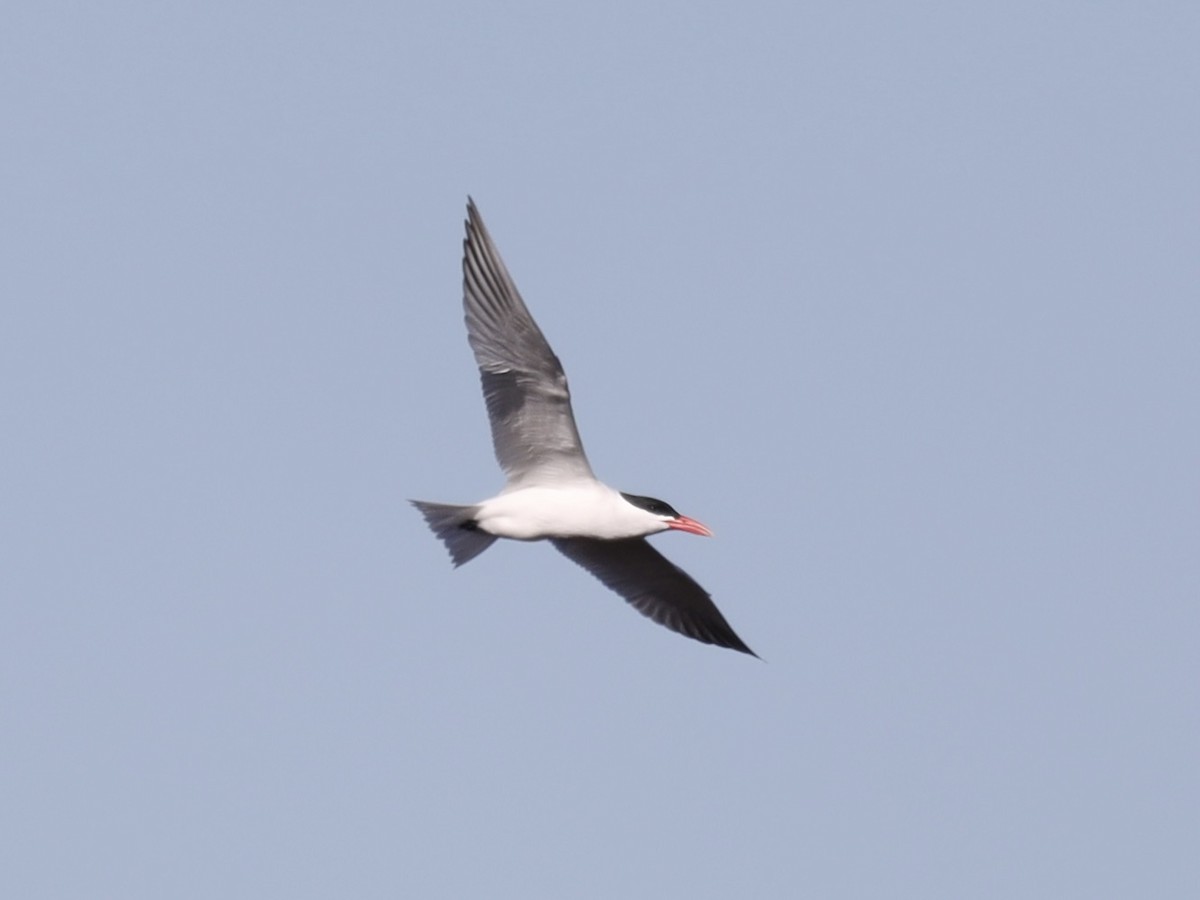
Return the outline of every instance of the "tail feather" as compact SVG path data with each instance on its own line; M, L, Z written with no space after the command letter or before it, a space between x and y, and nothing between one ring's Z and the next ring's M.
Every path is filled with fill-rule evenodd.
M445 543L456 567L460 566L486 550L497 538L478 529L474 519L479 507L435 503L412 500L412 504L417 508L437 537Z

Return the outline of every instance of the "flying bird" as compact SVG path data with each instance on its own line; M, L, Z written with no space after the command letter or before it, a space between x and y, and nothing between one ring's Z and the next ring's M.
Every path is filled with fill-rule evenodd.
M690 638L756 656L732 629L709 595L697 582L652 547L645 536L672 530L710 537L712 533L704 524L681 514L663 500L614 490L596 478L585 455L572 410L567 380L560 362L528 310L472 200L468 200L463 262L465 324L480 374L497 459L508 480L497 496L469 506L411 501L446 546L456 567L476 557L500 537L524 541L546 540L653 621Z

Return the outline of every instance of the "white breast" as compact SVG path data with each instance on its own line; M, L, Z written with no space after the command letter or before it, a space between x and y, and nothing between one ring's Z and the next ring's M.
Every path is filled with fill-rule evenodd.
M553 537L590 537L604 539L639 537L665 530L669 527L659 518L626 502L618 492L599 482L592 481L553 487L531 487L504 493L479 504L476 519L481 530L500 537L522 540L534 540Z

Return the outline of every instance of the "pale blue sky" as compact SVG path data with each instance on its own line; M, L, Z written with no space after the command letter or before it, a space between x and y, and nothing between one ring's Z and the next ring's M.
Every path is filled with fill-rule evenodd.
M1200 897L1200 7L1193 3L328 4L96 4L27 3L0 15L0 412L0 710L0 896L18 898L729 898L1099 898ZM473 193L523 293L571 375L581 431L598 474L622 490L658 495L715 529L715 540L668 534L655 543L703 583L764 663L683 639L649 623L547 546L501 544L457 572L405 497L471 502L501 485L459 307L462 217Z

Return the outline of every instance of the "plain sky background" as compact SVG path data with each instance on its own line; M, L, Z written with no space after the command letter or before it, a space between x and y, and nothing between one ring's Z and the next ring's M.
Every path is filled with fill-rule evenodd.
M535 3L20 3L0 14L0 613L0 895L9 898L1081 898L1200 897L1200 4L1176 3ZM764 663L659 629L547 546L502 543L457 572L405 498L471 502L501 486L459 306L462 223L466 194L473 194L525 297L569 371L582 435L599 476L623 490L660 496L714 528L715 540L665 534L654 543L704 584Z

